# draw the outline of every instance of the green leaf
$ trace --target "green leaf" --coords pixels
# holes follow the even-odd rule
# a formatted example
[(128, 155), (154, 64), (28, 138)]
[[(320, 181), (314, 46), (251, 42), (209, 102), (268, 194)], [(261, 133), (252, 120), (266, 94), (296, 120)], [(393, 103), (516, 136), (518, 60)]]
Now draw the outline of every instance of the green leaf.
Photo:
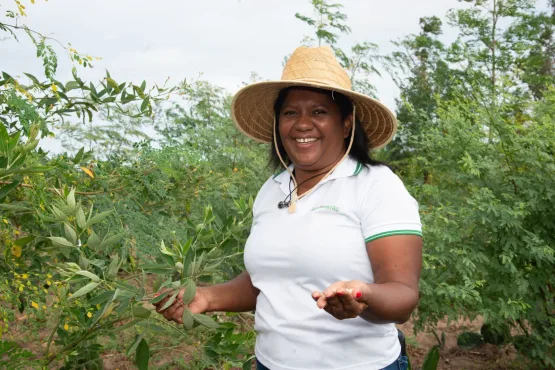
[(151, 316), (152, 311), (148, 310), (148, 309), (141, 305), (137, 305), (133, 306), (133, 316), (146, 319), (147, 318)]
[(68, 217), (67, 215), (55, 206), (52, 206), (51, 209), (52, 209), (52, 213), (57, 221), (67, 221)]
[(77, 236), (75, 231), (72, 226), (71, 227), (68, 223), (64, 222), (64, 232), (67, 239), (74, 245), (77, 243)]
[(86, 224), (86, 227), (89, 227), (103, 220), (112, 214), (112, 211), (106, 211), (101, 213), (100, 213), (89, 219)]
[(7, 152), (8, 153), (12, 153), (15, 148), (19, 142), (20, 134), (21, 136), (21, 131), (17, 131), (16, 133), (11, 135), (11, 138), (8, 145)]
[(101, 304), (107, 302), (113, 295), (115, 291), (107, 291), (99, 294), (95, 296), (88, 300), (88, 304), (93, 305)]
[(82, 296), (90, 292), (96, 288), (99, 284), (98, 282), (91, 282), (81, 288), (77, 291), (70, 297), (69, 296), (69, 300), (72, 300)]
[(107, 271), (107, 277), (110, 279), (114, 279), (116, 276), (119, 269), (119, 256), (120, 255), (116, 254), (115, 255), (112, 259)]
[(100, 280), (100, 278), (96, 275), (95, 274), (88, 271), (82, 270), (78, 271), (77, 270), (76, 274), (87, 277), (93, 281), (95, 282), (99, 282)]
[(119, 241), (125, 237), (126, 233), (127, 232), (123, 232), (119, 234), (117, 234), (106, 239), (100, 244), (99, 249), (102, 249), (115, 243)]
[(185, 291), (182, 300), (185, 305), (188, 305), (194, 298), (196, 294), (196, 287), (195, 283), (191, 280), (189, 280), (185, 286)]
[(26, 73), (24, 72), (25, 75), (30, 78), (35, 85), (41, 86), (41, 84), (38, 79), (34, 76), (28, 73)]
[(190, 266), (193, 259), (194, 255), (193, 249), (189, 249), (187, 253), (184, 255), (183, 262), (183, 271), (184, 275), (187, 275), (188, 274), (189, 266)]
[(96, 249), (96, 247), (100, 245), (100, 240), (97, 235), (94, 231), (92, 231), (87, 242), (87, 247), (88, 247), (92, 249)]
[(162, 307), (161, 309), (162, 311), (166, 309), (172, 305), (176, 300), (177, 295), (179, 294), (179, 290), (176, 290), (172, 295), (165, 303)]
[(175, 254), (167, 249), (163, 240), (162, 240), (160, 248), (160, 251), (164, 254), (171, 256), (175, 256)]
[(201, 314), (193, 314), (193, 317), (196, 322), (208, 328), (214, 329), (219, 328), (219, 324), (211, 318), (209, 316)]
[(437, 370), (437, 368), (439, 361), (440, 355), (438, 346), (434, 345), (428, 353), (425, 358), (422, 366), (422, 370)]
[(194, 323), (194, 319), (192, 314), (190, 310), (187, 308), (186, 307), (183, 311), (182, 318), (183, 325), (186, 330), (188, 330), (192, 329)]
[(1, 126), (0, 124), (0, 154), (5, 154), (3, 155), (7, 156), (7, 151), (10, 139), (9, 134), (3, 123)]
[(145, 97), (143, 101), (140, 108), (140, 111), (143, 112), (148, 108), (149, 102), (149, 97)]
[(17, 239), (14, 243), (14, 245), (21, 246), (23, 246), (31, 242), (36, 239), (36, 237), (32, 235)]
[[(9, 203), (11, 204), (0, 204), (0, 209), (3, 209), (14, 212), (21, 212), (32, 211), (32, 209), (27, 207), (16, 205), (18, 204), (13, 204)], [(52, 219), (52, 220), (56, 221), (53, 219)]]
[[(11, 183), (6, 185), (1, 188), (0, 189), (0, 201), (1, 201), (14, 189), (20, 184), (21, 180), (16, 180)], [(4, 126), (2, 125), (0, 125), (0, 126)]]
[(69, 209), (73, 212), (75, 211), (76, 204), (75, 197), (75, 190), (73, 187), (67, 197), (66, 202)]
[(74, 89), (79, 89), (81, 87), (79, 83), (76, 81), (68, 81), (65, 86), (67, 92), (68, 92)]
[(172, 291), (167, 291), (162, 293), (158, 296), (153, 298), (151, 301), (152, 304), (156, 304), (160, 302), (168, 296), (171, 292)]
[(83, 158), (84, 154), (84, 147), (82, 147), (78, 152), (73, 160), (74, 165), (75, 164), (79, 164)]
[(133, 352), (135, 352), (139, 344), (143, 338), (143, 335), (137, 335), (132, 343), (131, 343), (126, 352), (126, 356), (130, 356)]
[(61, 237), (60, 237), (48, 237), (53, 243), (56, 246), (72, 247), (75, 245), (66, 239)]
[(149, 348), (147, 342), (143, 339), (142, 339), (139, 344), (136, 351), (136, 355), (135, 358), (136, 364), (139, 370), (148, 370), (148, 365), (150, 357), (150, 353)]
[(76, 218), (77, 224), (81, 229), (85, 229), (87, 227), (86, 224), (86, 220), (85, 215), (83, 209), (79, 206), (76, 213)]

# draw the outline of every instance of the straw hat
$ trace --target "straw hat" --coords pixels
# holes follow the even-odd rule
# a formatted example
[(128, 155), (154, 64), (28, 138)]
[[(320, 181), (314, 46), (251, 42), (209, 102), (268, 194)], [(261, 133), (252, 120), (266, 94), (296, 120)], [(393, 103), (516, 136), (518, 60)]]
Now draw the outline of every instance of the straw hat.
[(295, 50), (284, 67), (281, 80), (255, 83), (247, 86), (238, 91), (232, 102), (232, 117), (237, 127), (246, 135), (260, 142), (272, 142), (274, 118), (274, 104), (280, 91), (286, 87), (299, 86), (312, 87), (339, 92), (351, 99), (356, 108), (356, 113), (371, 144), (372, 149), (381, 148), (390, 142), (397, 129), (397, 122), (393, 113), (379, 101), (352, 90), (349, 76), (336, 59), (333, 51), (329, 46), (319, 47), (307, 47), (301, 46)]

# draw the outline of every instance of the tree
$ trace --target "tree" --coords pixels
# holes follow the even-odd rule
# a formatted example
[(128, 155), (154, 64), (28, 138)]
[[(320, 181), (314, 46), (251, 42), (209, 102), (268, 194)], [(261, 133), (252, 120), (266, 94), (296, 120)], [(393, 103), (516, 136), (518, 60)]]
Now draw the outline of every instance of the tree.
[(369, 78), (374, 74), (380, 75), (375, 65), (381, 58), (378, 54), (378, 48), (376, 44), (369, 42), (365, 42), (354, 45), (351, 49), (349, 54), (344, 51), (338, 46), (340, 34), (350, 34), (351, 28), (345, 23), (348, 16), (340, 11), (344, 7), (340, 4), (331, 4), (324, 0), (311, 0), (314, 9), (314, 18), (296, 13), (295, 17), (314, 28), (316, 39), (309, 36), (304, 36), (303, 43), (308, 46), (313, 45), (318, 39), (318, 46), (322, 46), (322, 41), (333, 49), (342, 67), (346, 69), (350, 76), (353, 89), (361, 93), (371, 96), (375, 96), (375, 90)]

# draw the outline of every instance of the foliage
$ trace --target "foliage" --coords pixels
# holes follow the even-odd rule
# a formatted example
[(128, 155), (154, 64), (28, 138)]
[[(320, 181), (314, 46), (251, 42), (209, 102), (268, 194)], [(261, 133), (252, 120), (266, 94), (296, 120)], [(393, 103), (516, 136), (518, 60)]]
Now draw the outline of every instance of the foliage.
[[(367, 41), (358, 43), (351, 47), (350, 53), (346, 52), (338, 46), (339, 37), (341, 33), (348, 34), (351, 32), (351, 28), (345, 24), (347, 18), (346, 14), (340, 11), (344, 7), (340, 4), (330, 4), (324, 0), (311, 0), (314, 10), (314, 18), (296, 13), (295, 17), (314, 28), (316, 38), (318, 39), (318, 47), (324, 42), (333, 49), (340, 63), (347, 71), (351, 80), (352, 86), (355, 91), (371, 96), (375, 96), (375, 90), (373, 85), (370, 81), (370, 76), (379, 74), (376, 64), (382, 60), (378, 53), (378, 45)], [(304, 36), (303, 43), (309, 46), (315, 42), (315, 39), (308, 36)]]
[[(397, 42), (400, 49), (389, 58), (391, 70), (401, 90), (398, 114), (401, 130), (389, 152), (420, 204), (425, 237), (424, 264), (421, 283), (421, 298), (417, 314), (419, 327), (444, 319), (473, 318), (479, 315), (492, 327), (508, 326), (525, 334), (528, 351), (523, 352), (541, 367), (553, 366), (555, 333), (552, 329), (555, 295), (552, 271), (555, 267), (554, 216), (552, 211), (555, 165), (554, 158), (555, 138), (553, 70), (537, 68), (537, 63), (553, 63), (551, 49), (553, 17), (534, 10), (534, 1), (497, 1), (467, 1), (468, 6), (452, 10), (448, 16), (449, 24), (460, 32), (458, 39), (447, 45), (440, 41), (441, 21), (434, 17), (421, 19), (422, 32)], [(542, 50), (542, 62), (537, 61), (538, 50)]]
[[(197, 135), (181, 146), (153, 148), (156, 143), (127, 141), (117, 147), (112, 146), (118, 131), (122, 138), (138, 131), (126, 130), (119, 122), (128, 122), (129, 126), (144, 124), (155, 113), (156, 105), (179, 88), (165, 87), (147, 88), (147, 84), (118, 83), (109, 75), (97, 84), (83, 82), (73, 67), (73, 80), (65, 83), (55, 80), (57, 58), (48, 38), (26, 28), (2, 23), (2, 30), (12, 33), (23, 30), (31, 37), (44, 64), (46, 83), (27, 73), (31, 84), (26, 84), (4, 72), (0, 81), (0, 186), (0, 208), (2, 225), (0, 229), (1, 271), (0, 293), (2, 297), (0, 334), (11, 336), (10, 326), (18, 314), (32, 322), (33, 329), (44, 329), (47, 321), (53, 322), (43, 353), (31, 353), (37, 361), (25, 364), (39, 367), (57, 365), (61, 368), (101, 368), (104, 338), (114, 338), (126, 331), (136, 333), (125, 354), (133, 356), (139, 368), (147, 368), (153, 352), (148, 343), (157, 336), (180, 336), (185, 342), (191, 329), (202, 332), (216, 328), (216, 322), (204, 315), (190, 315), (184, 331), (151, 313), (151, 302), (158, 289), (187, 287), (193, 293), (197, 284), (220, 282), (235, 275), (243, 269), (240, 257), (250, 222), (252, 202), (239, 200), (237, 194), (249, 198), (244, 172), (251, 174), (248, 164), (255, 154), (245, 149), (245, 140), (233, 140), (235, 148), (224, 152), (227, 163), (219, 159), (220, 166), (211, 166), (215, 149), (231, 147), (227, 133), (221, 132), (219, 141), (208, 146), (187, 147), (198, 138), (208, 142), (210, 134), (230, 123), (228, 114), (215, 123), (209, 121), (203, 136), (193, 130), (186, 133)], [(83, 147), (75, 153), (50, 156), (37, 146), (39, 137), (53, 136), (61, 129), (82, 135), (90, 134), (96, 129), (94, 119), (111, 121), (114, 125), (96, 135), (83, 136), (89, 143), (87, 150)], [(211, 359), (213, 364), (238, 363), (248, 350), (244, 346), (242, 351)], [(8, 342), (2, 342), (11, 361), (31, 354), (17, 349)], [(82, 60), (72, 48), (65, 48), (77, 65), (90, 66), (90, 59)], [(220, 95), (215, 102), (224, 110), (229, 104), (229, 96)], [(200, 195), (202, 188), (213, 187), (219, 180), (222, 186)], [(208, 201), (215, 203), (220, 213), (214, 215)], [(214, 107), (210, 106), (204, 109), (210, 119)], [(240, 343), (248, 341), (239, 335), (233, 342)], [(76, 118), (88, 126), (70, 123)], [(201, 107), (196, 107), (191, 116), (203, 111)], [(231, 321), (226, 324), (229, 330), (237, 325)], [(223, 346), (231, 338), (219, 338)], [(198, 119), (198, 127), (206, 122)], [(225, 175), (237, 178), (230, 181)]]
[(480, 333), (472, 332), (463, 332), (457, 336), (457, 344), (460, 348), (465, 349), (472, 349), (477, 347), (483, 344), (484, 340), (481, 334)]
[[(0, 30), (12, 38), (22, 34), (31, 38), (44, 69), (44, 77), (14, 77), (4, 70), (0, 78), (0, 291), (0, 361), (7, 359), (14, 365), (100, 368), (108, 343), (135, 361), (139, 368), (146, 368), (160, 351), (157, 345), (163, 337), (200, 345), (194, 361), (199, 367), (250, 368), (254, 337), (249, 314), (195, 315), (185, 310), (184, 328), (171, 324), (153, 312), (152, 300), (174, 296), (184, 286), (191, 295), (198, 286), (225, 281), (243, 271), (242, 249), (250, 227), (252, 198), (271, 171), (267, 166), (267, 148), (251, 142), (233, 127), (229, 109), (231, 98), (227, 91), (203, 81), (186, 81), (174, 87), (117, 81), (107, 72), (102, 82), (84, 82), (79, 76), (80, 68), (91, 67), (95, 59), (23, 26), (0, 22)], [(313, 0), (315, 16), (296, 15), (315, 30), (315, 38), (305, 38), (305, 43), (329, 43), (352, 78), (354, 90), (372, 95), (370, 79), (382, 61), (401, 91), (397, 112), (401, 128), (392, 145), (375, 155), (392, 163), (420, 204), (425, 240), (420, 303), (415, 316), (418, 331), (441, 320), (483, 317), (482, 336), (494, 344), (512, 343), (519, 352), (535, 361), (536, 368), (554, 366), (555, 258), (555, 216), (552, 205), (555, 198), (555, 112), (553, 15), (535, 10), (533, 0), (471, 0), (448, 13), (447, 23), (458, 31), (458, 38), (449, 44), (441, 41), (443, 22), (437, 15), (420, 19), (421, 31), (396, 42), (397, 50), (388, 56), (379, 56), (377, 46), (365, 41), (344, 52), (339, 46), (340, 35), (351, 32), (341, 5)], [(11, 337), (13, 324), (26, 317), (30, 331), (47, 330), (46, 347), (38, 351), (19, 348)], [(74, 64), (70, 81), (57, 81), (59, 46)], [(50, 154), (41, 149), (39, 139), (51, 136), (61, 137), (66, 153)], [(445, 339), (438, 340), (426, 358), (424, 368), (436, 368)], [(7, 12), (8, 18), (21, 18), (27, 10), (18, 2), (15, 11)], [(510, 329), (522, 334), (508, 339)]]

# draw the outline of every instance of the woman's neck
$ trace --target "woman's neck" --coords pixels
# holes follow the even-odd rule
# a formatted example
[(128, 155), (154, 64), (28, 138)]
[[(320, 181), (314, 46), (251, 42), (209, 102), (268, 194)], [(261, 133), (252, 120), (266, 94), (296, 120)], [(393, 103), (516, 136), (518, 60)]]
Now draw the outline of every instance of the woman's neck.
[(298, 185), (297, 192), (298, 196), (300, 196), (311, 189), (319, 183), (328, 173), (343, 157), (345, 153), (343, 152), (334, 162), (327, 166), (316, 170), (304, 170), (299, 168), (295, 166), (294, 172), (295, 176), (296, 183), (301, 185)]

